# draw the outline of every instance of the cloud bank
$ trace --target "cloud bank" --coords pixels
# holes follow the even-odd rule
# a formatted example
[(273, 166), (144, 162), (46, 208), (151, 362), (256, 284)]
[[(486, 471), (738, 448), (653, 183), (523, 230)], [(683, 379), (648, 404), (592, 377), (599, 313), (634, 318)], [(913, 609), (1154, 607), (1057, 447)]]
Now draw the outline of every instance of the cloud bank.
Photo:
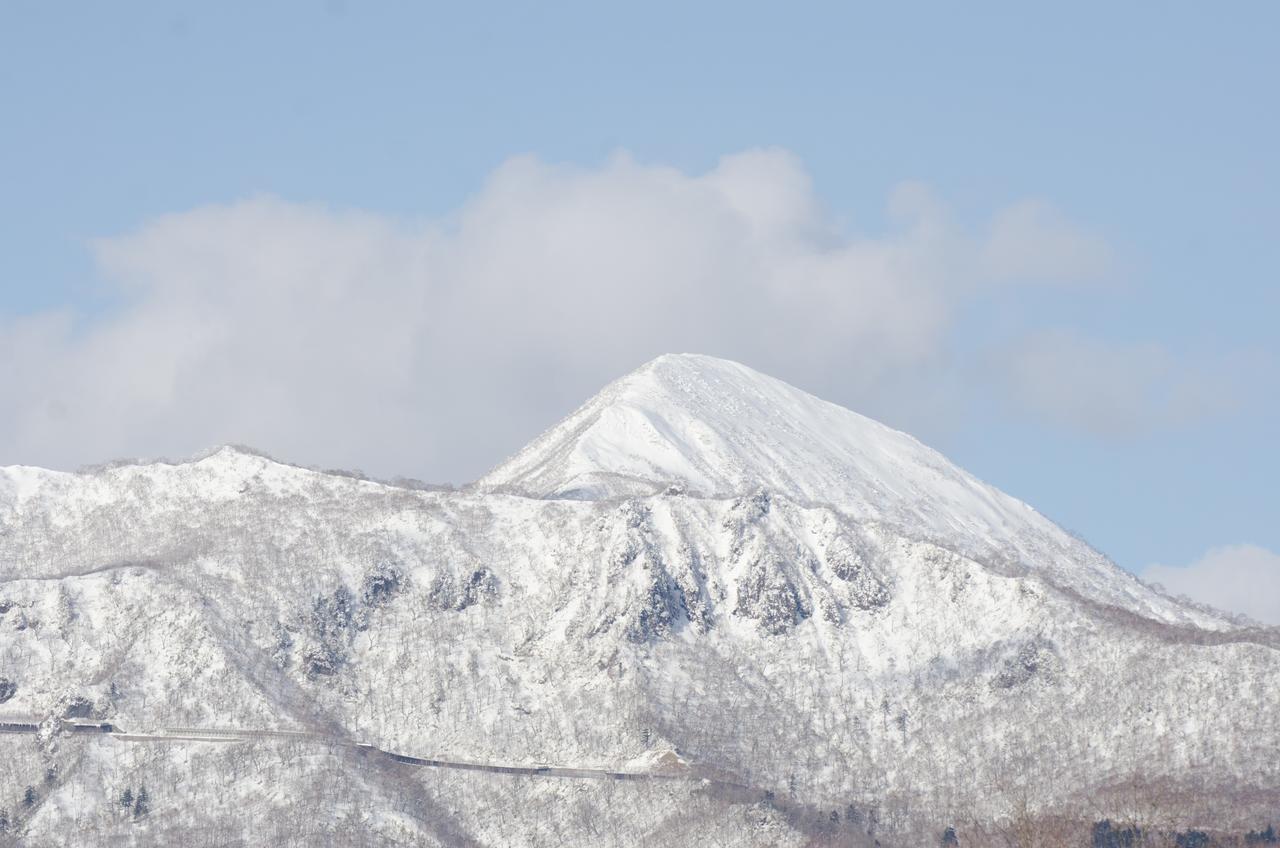
[(1146, 580), (1161, 584), (1168, 590), (1221, 609), (1243, 613), (1265, 624), (1280, 625), (1280, 556), (1260, 546), (1242, 544), (1212, 549), (1197, 561), (1185, 567), (1150, 565), (1141, 575)]
[[(890, 229), (874, 236), (848, 232), (820, 202), (802, 165), (784, 150), (758, 150), (727, 156), (707, 173), (692, 175), (618, 155), (599, 167), (572, 169), (521, 156), (501, 165), (469, 201), (446, 219), (415, 222), (261, 197), (169, 215), (93, 245), (97, 265), (119, 298), (112, 310), (91, 317), (49, 312), (0, 322), (0, 461), (68, 467), (118, 456), (185, 455), (223, 441), (251, 444), (294, 461), (460, 481), (472, 479), (569, 411), (608, 380), (665, 351), (695, 351), (735, 358), (875, 415), (877, 396), (948, 362), (957, 314), (967, 304), (1024, 286), (1069, 285), (1106, 277), (1110, 264), (1108, 246), (1038, 200), (999, 210), (975, 233), (954, 225), (941, 202), (923, 186), (906, 183), (888, 199)], [(1041, 386), (1087, 382), (1071, 338), (1054, 338), (1024, 350), (1013, 373), (1014, 393), (1066, 423), (1091, 427), (1099, 415), (1131, 416), (1127, 391), (1114, 372), (1087, 407), (1057, 403)], [(1167, 367), (1152, 351), (1138, 353), (1132, 369), (1140, 380)]]
[(1120, 343), (1094, 338), (1070, 330), (1054, 329), (1029, 333), (1016, 344), (1000, 352), (1000, 363), (995, 366), (1009, 395), (1019, 405), (1051, 423), (1066, 424), (1074, 430), (1106, 438), (1133, 438), (1164, 425), (1184, 424), (1238, 408), (1244, 391), (1232, 362), (1189, 362), (1156, 343)]

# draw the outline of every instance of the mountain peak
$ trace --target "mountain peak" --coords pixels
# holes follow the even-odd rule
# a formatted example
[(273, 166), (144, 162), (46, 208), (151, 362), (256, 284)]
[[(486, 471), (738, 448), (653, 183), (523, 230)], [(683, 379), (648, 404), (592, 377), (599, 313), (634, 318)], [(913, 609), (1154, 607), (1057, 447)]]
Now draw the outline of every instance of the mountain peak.
[(733, 361), (698, 354), (668, 354), (656, 358), (610, 384), (570, 416), (479, 481), (482, 485), (507, 487), (535, 497), (593, 499), (658, 491), (671, 483), (702, 496), (729, 495), (764, 487), (803, 501), (840, 502), (843, 494), (889, 493), (902, 487), (904, 470), (971, 479), (914, 438)]
[(674, 485), (689, 496), (727, 499), (763, 488), (799, 504), (828, 507), (854, 519), (888, 525), (912, 538), (932, 541), (1002, 567), (1026, 568), (1097, 601), (1179, 619), (1177, 607), (1024, 503), (975, 478), (915, 438), (735, 362), (702, 355), (682, 354), (660, 356), (612, 383), (576, 411), (477, 482), (479, 486), (538, 498), (590, 500), (659, 494)]

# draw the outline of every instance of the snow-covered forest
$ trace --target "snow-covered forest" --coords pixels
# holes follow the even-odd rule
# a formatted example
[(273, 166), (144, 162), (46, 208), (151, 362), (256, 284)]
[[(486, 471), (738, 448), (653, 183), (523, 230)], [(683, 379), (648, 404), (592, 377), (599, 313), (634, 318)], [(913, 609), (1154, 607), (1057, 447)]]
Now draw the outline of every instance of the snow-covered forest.
[[(19, 467), (0, 469), (0, 721), (37, 724), (36, 732), (0, 734), (0, 838), (26, 845), (65, 845), (69, 833), (94, 833), (110, 844), (269, 845), (679, 845), (889, 845), (1270, 844), (1280, 807), (1280, 633), (1167, 595), (1129, 575), (1025, 505), (979, 482), (915, 440), (732, 363), (700, 357), (665, 357), (622, 379), (475, 485), (459, 490), (397, 485), (285, 465), (244, 449), (224, 448), (188, 462), (122, 463), (74, 474)], [(360, 743), (411, 757), (500, 765), (664, 774), (678, 779), (598, 780), (425, 768), (368, 753)], [(308, 736), (156, 740), (181, 729), (304, 731)], [(75, 732), (74, 720), (109, 723), (117, 733)]]

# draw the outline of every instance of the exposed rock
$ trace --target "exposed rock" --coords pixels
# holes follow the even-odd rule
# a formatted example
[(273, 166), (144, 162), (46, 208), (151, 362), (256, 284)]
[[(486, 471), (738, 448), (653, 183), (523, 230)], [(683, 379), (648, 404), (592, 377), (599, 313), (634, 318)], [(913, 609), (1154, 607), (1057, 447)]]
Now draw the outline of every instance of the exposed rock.
[(1048, 640), (1038, 637), (1021, 645), (1013, 656), (1007, 659), (992, 681), (993, 688), (1002, 689), (1010, 689), (1027, 683), (1038, 677), (1049, 681), (1053, 680), (1059, 670), (1060, 663), (1056, 646)]
[(432, 606), (443, 611), (463, 611), (475, 605), (487, 603), (497, 598), (499, 590), (498, 579), (488, 567), (478, 567), (461, 579), (448, 572), (442, 572), (433, 583), (428, 596)]
[(775, 635), (785, 633), (797, 624), (811, 616), (812, 611), (805, 603), (800, 593), (784, 573), (784, 563), (771, 559), (760, 559), (751, 564), (747, 572), (737, 584), (737, 602), (734, 609), (734, 614), (756, 620), (764, 631)]
[(830, 544), (826, 552), (826, 561), (835, 577), (847, 584), (847, 599), (850, 605), (860, 610), (869, 610), (884, 606), (890, 601), (891, 595), (887, 586), (875, 573), (863, 548), (842, 535)]

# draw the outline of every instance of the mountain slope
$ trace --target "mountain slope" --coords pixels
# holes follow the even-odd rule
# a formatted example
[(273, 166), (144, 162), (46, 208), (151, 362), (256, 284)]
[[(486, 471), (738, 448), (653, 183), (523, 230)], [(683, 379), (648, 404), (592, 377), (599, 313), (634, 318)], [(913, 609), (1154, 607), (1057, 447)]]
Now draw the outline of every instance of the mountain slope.
[(985, 484), (909, 436), (733, 362), (700, 355), (666, 355), (611, 384), (573, 414), (478, 481), (482, 487), (537, 497), (592, 499), (656, 493), (673, 484), (692, 495), (715, 498), (764, 488), (797, 502), (828, 505), (857, 520), (886, 523), (908, 536), (935, 541), (997, 565), (1028, 567), (1095, 600), (1165, 621), (1212, 627), (1228, 626), (1225, 621), (1163, 598), (1025, 504)]
[[(720, 844), (932, 844), (944, 825), (1008, 815), (1020, 803), (1074, 817), (1160, 816), (1181, 827), (1278, 803), (1280, 720), (1267, 706), (1280, 700), (1280, 654), (1274, 633), (1244, 629), (1149, 590), (1021, 504), (988, 488), (909, 438), (730, 363), (700, 357), (666, 357), (621, 380), (468, 492), (420, 491), (294, 467), (231, 448), (186, 463), (121, 465), (73, 475), (19, 467), (0, 470), (0, 716), (46, 718), (39, 737), (0, 736), (0, 802), (26, 845), (64, 844), (69, 827), (119, 841), (212, 844), (667, 844), (695, 831)], [(141, 745), (69, 734), (48, 718), (86, 713), (135, 732), (177, 726), (305, 729), (420, 757), (613, 769), (675, 751), (699, 773), (751, 788), (735, 796), (701, 785), (592, 785), (412, 770), (291, 743)], [(120, 813), (119, 793), (147, 785), (154, 813), (140, 820)]]

